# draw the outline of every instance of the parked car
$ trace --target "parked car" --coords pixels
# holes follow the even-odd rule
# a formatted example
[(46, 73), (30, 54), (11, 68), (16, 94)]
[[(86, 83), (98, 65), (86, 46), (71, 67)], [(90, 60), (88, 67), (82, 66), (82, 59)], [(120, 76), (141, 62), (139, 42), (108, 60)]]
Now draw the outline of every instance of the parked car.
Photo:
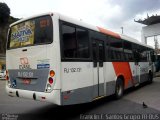
[(3, 69), (3, 71), (0, 71), (0, 79), (5, 79), (6, 75), (6, 73)]

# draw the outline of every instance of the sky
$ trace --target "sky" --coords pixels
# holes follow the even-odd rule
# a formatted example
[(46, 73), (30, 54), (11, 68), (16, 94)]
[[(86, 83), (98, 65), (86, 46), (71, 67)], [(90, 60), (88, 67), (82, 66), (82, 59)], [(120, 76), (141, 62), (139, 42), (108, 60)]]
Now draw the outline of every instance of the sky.
[(125, 34), (138, 40), (141, 41), (141, 30), (144, 25), (141, 24), (133, 21), (136, 20), (147, 18), (147, 14), (150, 16), (158, 14), (159, 16), (160, 14), (160, 0), (0, 0), (0, 2), (4, 2), (8, 5), (11, 10), (11, 16), (19, 18), (23, 18), (38, 14), (44, 13), (47, 12), (57, 12), (68, 16), (73, 18), (78, 19), (95, 26), (99, 26), (113, 31), (118, 33), (122, 33), (122, 29), (121, 29), (123, 26), (123, 34)]

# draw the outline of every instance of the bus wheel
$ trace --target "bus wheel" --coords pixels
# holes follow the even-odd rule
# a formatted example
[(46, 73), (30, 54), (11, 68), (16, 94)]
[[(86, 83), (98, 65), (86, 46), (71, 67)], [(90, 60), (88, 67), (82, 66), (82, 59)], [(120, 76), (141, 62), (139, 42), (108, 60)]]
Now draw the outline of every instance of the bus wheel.
[(115, 94), (115, 98), (118, 99), (119, 99), (123, 96), (124, 88), (123, 80), (120, 78), (118, 78), (116, 83)]
[(153, 81), (153, 76), (152, 72), (149, 72), (148, 77), (148, 82), (150, 85)]

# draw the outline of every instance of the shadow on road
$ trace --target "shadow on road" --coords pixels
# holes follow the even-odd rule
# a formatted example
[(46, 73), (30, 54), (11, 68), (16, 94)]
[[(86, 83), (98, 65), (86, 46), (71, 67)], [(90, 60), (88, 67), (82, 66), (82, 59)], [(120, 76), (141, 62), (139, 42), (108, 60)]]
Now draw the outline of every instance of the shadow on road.
[(97, 101), (94, 101), (90, 103), (79, 104), (77, 105), (60, 106), (52, 105), (52, 104), (45, 107), (39, 109), (35, 109), (31, 111), (30, 111), (26, 114), (19, 115), (20, 119), (26, 120), (30, 119), (28, 120), (37, 120), (35, 119), (42, 120), (51, 120), (49, 119), (56, 120), (63, 120), (80, 119), (80, 115), (83, 114), (89, 113), (91, 110), (95, 110), (100, 107), (104, 105), (109, 103), (110, 101), (114, 100), (114, 98), (113, 96), (109, 96), (109, 97), (104, 98)]
[[(30, 110), (27, 114), (23, 114), (18, 117), (22, 118), (24, 120), (37, 120), (35, 119), (42, 120), (51, 120), (49, 119), (58, 120), (63, 120), (80, 119), (80, 115), (87, 114), (87, 113), (90, 114), (90, 111), (95, 111), (99, 108), (108, 104), (110, 104), (111, 101), (115, 101), (114, 96), (112, 95), (96, 101), (94, 101), (90, 103), (80, 104), (76, 105), (60, 106), (52, 105), (52, 104), (45, 107), (39, 109), (35, 109), (31, 111)], [(143, 83), (145, 84), (141, 84), (139, 87), (133, 88), (129, 88), (131, 89), (126, 90), (124, 96), (143, 87), (147, 85), (147, 83)]]

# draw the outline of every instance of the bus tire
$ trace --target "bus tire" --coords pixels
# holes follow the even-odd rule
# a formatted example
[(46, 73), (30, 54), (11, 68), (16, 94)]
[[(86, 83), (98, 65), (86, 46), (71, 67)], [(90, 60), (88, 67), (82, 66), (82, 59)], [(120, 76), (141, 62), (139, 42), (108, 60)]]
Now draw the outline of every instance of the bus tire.
[(153, 81), (153, 73), (151, 72), (149, 72), (148, 77), (148, 82), (150, 85)]
[(115, 97), (116, 99), (120, 99), (123, 95), (124, 89), (124, 84), (122, 79), (120, 78), (118, 78), (116, 83), (115, 92)]

